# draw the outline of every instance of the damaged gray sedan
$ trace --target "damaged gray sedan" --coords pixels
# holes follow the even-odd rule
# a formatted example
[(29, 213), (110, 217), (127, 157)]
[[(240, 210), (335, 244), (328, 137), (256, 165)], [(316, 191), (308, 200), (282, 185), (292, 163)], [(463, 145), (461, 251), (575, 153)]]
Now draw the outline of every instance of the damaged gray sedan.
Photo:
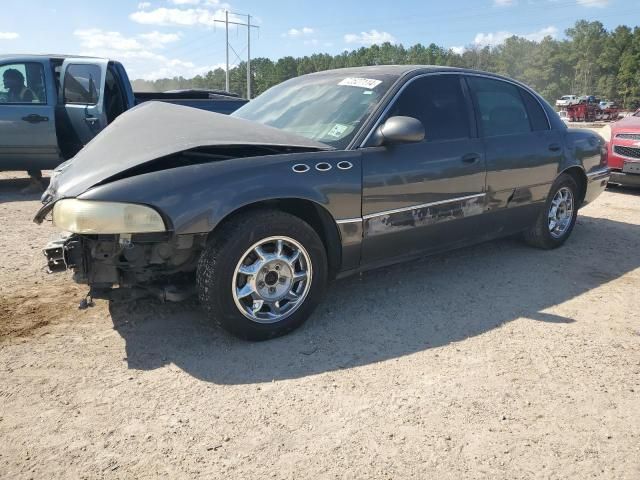
[(45, 248), (50, 271), (73, 269), (75, 281), (89, 285), (91, 297), (109, 298), (116, 292), (153, 293), (167, 300), (179, 300), (195, 289), (210, 318), (241, 338), (260, 340), (284, 334), (304, 323), (321, 299), (330, 279), (519, 232), (533, 246), (549, 249), (562, 245), (574, 229), (578, 208), (594, 200), (605, 189), (609, 176), (604, 140), (589, 131), (570, 131), (542, 98), (523, 84), (491, 74), (442, 67), (382, 66), (338, 70), (302, 76), (277, 85), (229, 116), (163, 103), (146, 103), (122, 115), (74, 157), (56, 170), (35, 221), (51, 216), (56, 227), (68, 233)]

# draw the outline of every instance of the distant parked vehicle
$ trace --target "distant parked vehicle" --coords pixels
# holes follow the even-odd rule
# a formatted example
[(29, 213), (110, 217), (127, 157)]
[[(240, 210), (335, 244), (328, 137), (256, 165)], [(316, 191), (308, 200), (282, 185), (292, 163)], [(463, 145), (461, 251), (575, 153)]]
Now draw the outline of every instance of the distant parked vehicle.
[(599, 103), (599, 107), (603, 110), (605, 110), (611, 108), (617, 108), (617, 106), (616, 102), (607, 100), (601, 100)]
[(600, 101), (600, 99), (593, 95), (585, 95), (578, 97), (578, 102), (576, 103), (585, 103), (591, 105), (599, 105)]
[(579, 103), (578, 102), (578, 97), (575, 95), (565, 95), (556, 101), (556, 107), (565, 107)]
[(568, 106), (564, 109), (566, 112), (566, 117), (569, 121), (576, 122), (586, 121), (587, 122), (614, 120), (618, 119), (620, 111), (614, 102), (602, 102), (594, 96), (582, 96), (577, 104)]
[(614, 123), (611, 128), (611, 139), (608, 145), (608, 150), (609, 164), (612, 170), (611, 182), (629, 186), (640, 186), (640, 109), (634, 113), (634, 114)]
[(228, 114), (248, 102), (236, 95), (218, 91), (178, 91), (163, 93), (134, 93), (125, 69), (119, 62), (100, 58), (32, 55), (0, 55), (0, 76), (4, 82), (0, 86), (0, 170), (19, 170), (36, 171), (53, 168), (76, 154), (80, 149), (123, 112), (143, 102), (157, 100)]

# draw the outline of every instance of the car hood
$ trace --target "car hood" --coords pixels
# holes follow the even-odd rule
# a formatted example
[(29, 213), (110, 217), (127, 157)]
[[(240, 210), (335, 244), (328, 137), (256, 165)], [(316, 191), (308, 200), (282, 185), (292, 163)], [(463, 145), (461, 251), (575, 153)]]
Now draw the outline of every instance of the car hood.
[(136, 167), (173, 154), (199, 147), (236, 146), (290, 147), (314, 150), (332, 150), (331, 146), (252, 121), (188, 107), (161, 102), (146, 102), (124, 113), (92, 140), (73, 158), (56, 169), (49, 189), (43, 196), (43, 202), (47, 203), (59, 198), (77, 196), (93, 186), (106, 181)]
[(612, 130), (618, 131), (621, 130), (639, 132), (640, 130), (640, 117), (631, 115), (619, 120), (612, 125)]

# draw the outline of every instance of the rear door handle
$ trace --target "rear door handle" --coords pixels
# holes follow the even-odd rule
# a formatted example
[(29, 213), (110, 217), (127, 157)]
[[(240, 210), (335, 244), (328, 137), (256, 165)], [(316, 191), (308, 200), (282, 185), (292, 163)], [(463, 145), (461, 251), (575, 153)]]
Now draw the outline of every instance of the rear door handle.
[(561, 150), (561, 146), (558, 144), (554, 144), (556, 143), (549, 145), (549, 150), (553, 152), (556, 152)]
[(45, 122), (49, 120), (49, 118), (45, 116), (41, 116), (37, 114), (30, 114), (22, 118), (22, 120), (27, 122), (30, 123), (36, 123)]
[(473, 164), (479, 161), (480, 159), (480, 155), (476, 153), (470, 153), (465, 155), (461, 158), (464, 163)]

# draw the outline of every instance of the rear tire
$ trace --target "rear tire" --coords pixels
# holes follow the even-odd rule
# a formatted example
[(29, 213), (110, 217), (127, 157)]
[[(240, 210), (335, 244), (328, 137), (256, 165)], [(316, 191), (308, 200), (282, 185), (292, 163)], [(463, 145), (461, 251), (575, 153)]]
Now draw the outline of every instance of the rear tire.
[(578, 196), (579, 188), (573, 177), (567, 174), (561, 174), (556, 180), (551, 188), (547, 200), (534, 225), (523, 234), (525, 241), (530, 245), (538, 248), (549, 249), (560, 247), (570, 236), (575, 225), (578, 209)]
[(197, 267), (197, 285), (199, 300), (210, 318), (229, 332), (246, 340), (261, 341), (287, 334), (304, 323), (324, 296), (328, 277), (327, 256), (323, 243), (313, 228), (298, 217), (281, 211), (261, 209), (239, 214), (226, 222), (215, 232), (202, 254)]

